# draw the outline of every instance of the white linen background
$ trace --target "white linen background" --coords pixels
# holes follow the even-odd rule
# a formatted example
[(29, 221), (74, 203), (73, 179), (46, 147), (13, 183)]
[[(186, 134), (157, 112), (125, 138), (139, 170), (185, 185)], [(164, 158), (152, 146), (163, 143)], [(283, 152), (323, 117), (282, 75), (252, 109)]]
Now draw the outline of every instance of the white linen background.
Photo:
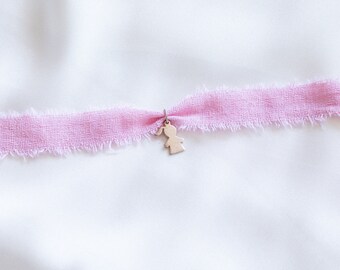
[[(334, 118), (322, 126), (287, 129), (267, 129), (263, 131), (221, 132), (206, 134), (181, 132), (187, 151), (171, 157), (163, 148), (164, 138), (156, 138), (133, 145), (93, 155), (78, 153), (62, 158), (47, 156), (25, 161), (17, 158), (7, 158), (0, 162), (0, 270), (109, 269), (183, 269), (334, 270), (340, 267), (340, 122)], [(24, 111), (32, 107), (41, 112), (49, 109), (82, 111), (95, 107), (108, 107), (123, 104), (154, 110), (171, 107), (187, 95), (205, 87), (212, 89), (222, 85), (242, 87), (246, 85), (297, 82), (320, 78), (338, 77), (340, 73), (340, 1), (299, 1), (295, 0), (265, 1), (184, 0), (180, 1), (132, 1), (0, 0), (0, 112)]]

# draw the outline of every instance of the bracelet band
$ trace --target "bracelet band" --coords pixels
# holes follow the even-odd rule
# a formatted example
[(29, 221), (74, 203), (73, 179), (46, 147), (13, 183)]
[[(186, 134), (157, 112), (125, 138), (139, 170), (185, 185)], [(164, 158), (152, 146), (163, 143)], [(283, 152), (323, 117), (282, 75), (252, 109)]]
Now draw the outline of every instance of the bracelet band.
[(254, 128), (270, 126), (294, 126), (309, 122), (313, 123), (322, 121), (331, 116), (340, 116), (340, 84), (336, 81), (317, 81), (309, 83), (279, 87), (262, 88), (258, 87), (238, 90), (231, 89), (202, 92), (186, 98), (177, 105), (166, 111), (166, 115), (162, 112), (144, 110), (129, 108), (116, 108), (78, 113), (60, 114), (38, 114), (34, 113), (10, 114), (0, 116), (0, 157), (15, 155), (32, 157), (44, 152), (63, 155), (76, 150), (96, 151), (113, 144), (122, 145), (137, 141), (152, 134), (156, 134), (166, 118), (179, 130), (194, 130), (211, 131), (218, 129), (234, 131), (243, 128)]

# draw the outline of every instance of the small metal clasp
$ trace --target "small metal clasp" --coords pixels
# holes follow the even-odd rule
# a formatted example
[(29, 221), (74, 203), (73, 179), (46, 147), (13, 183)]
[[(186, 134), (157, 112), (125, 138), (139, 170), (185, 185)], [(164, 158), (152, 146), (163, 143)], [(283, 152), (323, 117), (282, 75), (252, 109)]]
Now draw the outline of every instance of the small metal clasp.
[(164, 109), (165, 123), (168, 124), (169, 124), (168, 116), (167, 113), (166, 109)]

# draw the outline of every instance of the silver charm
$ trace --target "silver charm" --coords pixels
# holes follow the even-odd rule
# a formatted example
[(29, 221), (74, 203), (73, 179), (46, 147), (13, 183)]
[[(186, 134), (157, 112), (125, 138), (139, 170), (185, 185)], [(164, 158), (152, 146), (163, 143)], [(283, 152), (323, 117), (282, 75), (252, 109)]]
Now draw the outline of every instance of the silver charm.
[(164, 124), (156, 133), (157, 136), (161, 135), (163, 131), (168, 138), (168, 139), (165, 144), (164, 144), (166, 148), (169, 148), (170, 154), (174, 154), (182, 152), (186, 149), (184, 147), (182, 144), (184, 140), (184, 139), (177, 136), (176, 137), (177, 131), (177, 130), (175, 126), (171, 125), (171, 122), (168, 120), (167, 115), (165, 110), (164, 109), (165, 115), (165, 119)]

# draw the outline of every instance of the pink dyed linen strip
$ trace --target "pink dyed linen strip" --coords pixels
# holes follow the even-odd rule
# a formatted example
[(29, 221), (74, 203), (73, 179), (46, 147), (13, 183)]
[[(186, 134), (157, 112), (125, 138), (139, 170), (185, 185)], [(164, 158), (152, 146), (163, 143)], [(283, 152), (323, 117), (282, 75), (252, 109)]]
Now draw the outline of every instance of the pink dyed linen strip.
[[(340, 83), (336, 81), (318, 81), (305, 84), (292, 85), (280, 87), (261, 88), (257, 87), (238, 90), (232, 89), (202, 92), (186, 98), (177, 105), (167, 111), (168, 119), (178, 128), (182, 130), (195, 130), (212, 131), (218, 129), (225, 129), (233, 131), (243, 128), (253, 128), (273, 125), (278, 126), (293, 126), (309, 122), (319, 122), (333, 116), (340, 116)], [(63, 155), (75, 150), (82, 150), (95, 151), (113, 144), (118, 145), (127, 144), (141, 139), (155, 133), (165, 120), (163, 112), (152, 111), (129, 108), (115, 108), (111, 109), (65, 114), (39, 114), (31, 113), (0, 115), (0, 158), (9, 155), (30, 156), (32, 157), (44, 152)]]

